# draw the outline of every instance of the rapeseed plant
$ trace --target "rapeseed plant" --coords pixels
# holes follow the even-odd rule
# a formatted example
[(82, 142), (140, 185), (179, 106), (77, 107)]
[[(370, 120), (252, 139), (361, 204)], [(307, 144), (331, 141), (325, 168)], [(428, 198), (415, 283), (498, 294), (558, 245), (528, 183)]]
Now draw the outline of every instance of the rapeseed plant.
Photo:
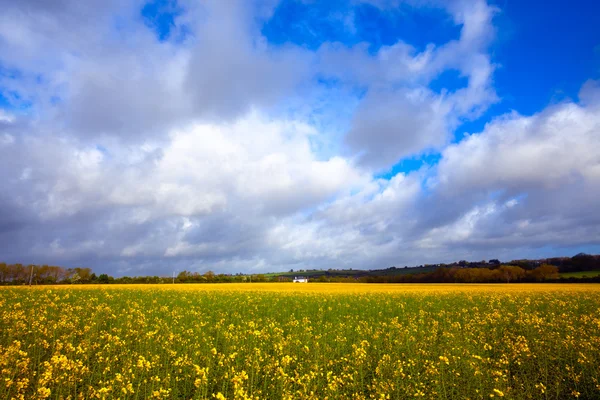
[(592, 285), (430, 285), (308, 284), (236, 284), (228, 285), (160, 285), (0, 288), (0, 399), (136, 399), (140, 398), (231, 399), (298, 399), (509, 398), (600, 398), (600, 287)]

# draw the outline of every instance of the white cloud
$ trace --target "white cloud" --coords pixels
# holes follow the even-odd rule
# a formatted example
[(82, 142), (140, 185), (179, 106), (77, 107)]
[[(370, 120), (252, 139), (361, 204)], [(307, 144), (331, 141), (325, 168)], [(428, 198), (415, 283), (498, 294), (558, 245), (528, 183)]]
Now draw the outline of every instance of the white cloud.
[(237, 122), (228, 124), (194, 123), (184, 128), (172, 131), (170, 142), (158, 150), (152, 146), (128, 152), (116, 151), (113, 155), (111, 147), (103, 152), (94, 147), (79, 147), (76, 142), (46, 138), (31, 138), (18, 149), (24, 153), (17, 155), (11, 150), (24, 166), (21, 175), (22, 180), (33, 180), (39, 183), (36, 195), (39, 214), (52, 218), (77, 212), (94, 204), (98, 206), (125, 206), (148, 207), (154, 215), (167, 216), (171, 215), (192, 216), (202, 215), (228, 207), (237, 207), (239, 202), (251, 204), (255, 211), (266, 215), (293, 212), (315, 206), (342, 190), (348, 190), (368, 179), (352, 167), (346, 159), (335, 157), (319, 161), (311, 151), (309, 137), (313, 132), (311, 127), (303, 123), (292, 121), (268, 121), (254, 113)]
[(0, 110), (0, 122), (7, 123), (9, 124), (14, 122), (15, 120), (15, 116), (5, 110), (1, 109)]
[[(382, 46), (373, 56), (369, 52), (369, 45), (363, 42), (349, 49), (340, 44), (324, 44), (319, 51), (320, 72), (326, 76), (334, 76), (349, 85), (355, 85), (367, 92), (358, 107), (346, 143), (353, 152), (362, 153), (359, 159), (360, 164), (375, 170), (388, 168), (406, 156), (418, 154), (431, 149), (440, 149), (445, 145), (450, 134), (464, 119), (476, 118), (498, 99), (492, 84), (492, 77), (495, 67), (491, 62), (487, 47), (494, 36), (492, 20), (497, 10), (483, 1), (471, 2), (456, 1), (445, 3), (409, 4), (414, 7), (425, 6), (437, 6), (445, 9), (461, 27), (460, 37), (439, 46), (430, 44), (420, 53), (410, 44), (400, 41), (390, 46)], [(434, 93), (429, 88), (430, 83), (446, 71), (455, 71), (468, 80), (466, 86)], [(397, 2), (374, 2), (379, 8), (398, 7)]]
[[(456, 210), (459, 222), (430, 230), (426, 236), (439, 246), (458, 240), (464, 245), (495, 246), (530, 246), (598, 244), (598, 223), (596, 199), (600, 194), (600, 140), (600, 110), (595, 102), (583, 103), (566, 102), (550, 106), (540, 113), (527, 117), (512, 113), (497, 119), (487, 125), (482, 133), (470, 136), (444, 150), (433, 185), (439, 203), (449, 203), (462, 198), (465, 206)], [(483, 205), (476, 205), (483, 199), (488, 201)], [(488, 209), (488, 213), (481, 213), (481, 209)]]
[(389, 167), (404, 157), (420, 153), (425, 150), (441, 148), (447, 142), (449, 134), (449, 122), (447, 118), (449, 108), (443, 96), (438, 96), (426, 89), (390, 92), (384, 91), (370, 91), (360, 104), (354, 116), (352, 127), (346, 138), (346, 143), (353, 149), (359, 152), (359, 163), (379, 169)]
[[(488, 47), (494, 37), (493, 16), (499, 11), (482, 1), (408, 2), (409, 7), (439, 7), (461, 28), (460, 37), (419, 50), (403, 40), (370, 53), (366, 42), (350, 47), (326, 42), (315, 53), (291, 44), (275, 48), (266, 42), (259, 24), (272, 15), (276, 1), (255, 5), (242, 1), (181, 2), (184, 12), (176, 18), (175, 33), (189, 32), (160, 42), (139, 16), (142, 3), (134, 1), (124, 8), (117, 2), (81, 2), (69, 0), (42, 3), (26, 0), (10, 4), (0, 17), (0, 63), (16, 73), (0, 76), (0, 85), (22, 109), (17, 115), (0, 109), (0, 244), (9, 261), (66, 262), (97, 266), (109, 273), (163, 274), (177, 268), (227, 272), (340, 267), (365, 268), (454, 260), (468, 255), (478, 259), (505, 256), (544, 245), (598, 244), (600, 222), (596, 210), (600, 185), (599, 102), (597, 82), (589, 81), (582, 89), (579, 102), (565, 102), (528, 117), (514, 113), (495, 119), (481, 132), (448, 146), (448, 138), (463, 119), (475, 118), (498, 100), (493, 85), (494, 66)], [(443, 153), (439, 165), (384, 180), (372, 175), (402, 158), (432, 149)], [(467, 80), (463, 87), (433, 91), (431, 83), (448, 70)], [(382, 9), (401, 5), (396, 1), (377, 2)], [(332, 85), (317, 82), (322, 78), (334, 78)]]
[[(584, 107), (571, 102), (549, 107), (543, 112), (530, 117), (525, 117), (514, 113), (495, 120), (489, 124), (481, 134), (469, 136), (462, 141), (445, 149), (439, 167), (439, 181), (445, 191), (461, 191), (473, 188), (521, 190), (527, 188), (558, 188), (582, 180), (587, 183), (592, 184), (596, 182), (596, 172), (600, 162), (600, 143), (598, 139), (600, 130), (600, 116), (597, 109)], [(486, 168), (478, 168), (484, 164)]]

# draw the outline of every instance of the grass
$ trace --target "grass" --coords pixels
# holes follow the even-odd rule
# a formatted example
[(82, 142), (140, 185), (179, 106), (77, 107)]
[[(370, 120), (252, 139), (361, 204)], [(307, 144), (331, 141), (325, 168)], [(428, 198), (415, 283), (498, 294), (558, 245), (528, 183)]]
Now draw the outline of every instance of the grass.
[(467, 398), (599, 398), (600, 388), (597, 378), (600, 366), (600, 285), (455, 285), (281, 284), (259, 284), (89, 286), (0, 289), (0, 399), (21, 398), (182, 398), (272, 399)]
[(593, 271), (580, 271), (576, 272), (560, 273), (560, 277), (565, 278), (578, 278), (593, 277), (600, 276), (600, 270), (597, 270)]

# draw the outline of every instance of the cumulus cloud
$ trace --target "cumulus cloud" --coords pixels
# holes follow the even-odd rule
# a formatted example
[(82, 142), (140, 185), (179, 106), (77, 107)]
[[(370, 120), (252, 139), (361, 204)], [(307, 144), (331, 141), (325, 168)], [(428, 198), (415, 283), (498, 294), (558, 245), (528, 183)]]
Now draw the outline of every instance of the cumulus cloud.
[(359, 163), (377, 168), (389, 167), (402, 158), (429, 149), (436, 149), (445, 144), (448, 138), (448, 126), (445, 118), (448, 106), (443, 99), (425, 89), (417, 90), (391, 92), (387, 91), (369, 92), (359, 106), (353, 118), (352, 127), (345, 140), (349, 146), (359, 152)]
[[(543, 112), (530, 117), (521, 116), (515, 113), (499, 118), (487, 125), (483, 133), (469, 136), (459, 143), (448, 147), (439, 166), (440, 173), (439, 180), (444, 191), (463, 191), (471, 188), (500, 189), (518, 191), (524, 188), (557, 188), (579, 181), (594, 182), (598, 177), (597, 170), (600, 163), (598, 134), (600, 127), (600, 117), (594, 105), (587, 107), (571, 102), (548, 107)], [(484, 170), (475, 168), (484, 164), (488, 166)]]
[[(186, 76), (186, 86), (190, 89), (195, 108), (199, 115), (211, 118), (229, 118), (238, 116), (252, 109), (271, 106), (285, 95), (293, 94), (296, 85), (308, 78), (311, 55), (299, 48), (290, 47), (274, 51), (260, 33), (251, 13), (251, 2), (210, 2), (206, 10), (205, 22), (200, 24), (191, 50), (190, 61)], [(262, 14), (269, 12), (261, 8)]]
[[(471, 231), (468, 239), (488, 246), (498, 242), (506, 246), (525, 245), (598, 244), (598, 222), (595, 200), (600, 193), (600, 140), (600, 113), (591, 84), (586, 84), (586, 102), (577, 103), (570, 101), (550, 106), (540, 113), (527, 117), (514, 113), (498, 118), (487, 125), (482, 133), (470, 136), (444, 150), (434, 182), (435, 190), (441, 201), (469, 196), (481, 204), (468, 210), (457, 208), (457, 213), (462, 213), (463, 220), (467, 214)], [(435, 237), (441, 231), (433, 229), (431, 241), (439, 244), (444, 242)], [(458, 228), (448, 232), (451, 237)]]
[(0, 62), (14, 73), (0, 77), (0, 83), (7, 93), (17, 93), (20, 104), (31, 105), (54, 126), (73, 135), (98, 141), (111, 137), (130, 143), (163, 138), (173, 125), (184, 124), (197, 118), (210, 119), (214, 121), (235, 119), (253, 110), (267, 108), (286, 95), (292, 95), (299, 82), (308, 78), (311, 56), (298, 47), (273, 51), (260, 33), (259, 21), (269, 16), (274, 6), (267, 1), (255, 7), (245, 2), (181, 2), (182, 14), (176, 17), (174, 29), (183, 35), (172, 34), (164, 41), (158, 40), (154, 31), (145, 24), (140, 14), (144, 1), (128, 2), (126, 8), (117, 2), (91, 2), (85, 5), (65, 0), (48, 7), (29, 1), (7, 4), (0, 23)]
[[(326, 44), (319, 50), (320, 73), (340, 79), (347, 84), (357, 86), (366, 92), (353, 119), (346, 143), (352, 152), (361, 153), (359, 163), (365, 167), (377, 170), (388, 168), (406, 156), (418, 154), (431, 149), (440, 149), (446, 144), (451, 132), (465, 119), (476, 118), (498, 99), (492, 84), (492, 76), (495, 68), (487, 52), (487, 48), (494, 35), (492, 20), (497, 10), (483, 1), (471, 2), (407, 3), (413, 7), (440, 7), (451, 15), (455, 23), (461, 26), (460, 37), (439, 46), (430, 43), (423, 51), (417, 51), (413, 46), (400, 40), (391, 46), (383, 46), (372, 56), (368, 43), (361, 43), (351, 48), (336, 44)], [(430, 83), (445, 71), (454, 71), (467, 80), (466, 86), (449, 89), (444, 88), (441, 93), (432, 92), (429, 88)], [(398, 2), (372, 2), (383, 9), (398, 6)]]
[[(7, 261), (84, 265), (113, 274), (170, 274), (174, 269), (260, 272), (302, 268), (371, 268), (469, 258), (509, 257), (542, 246), (599, 245), (599, 221), (594, 207), (600, 185), (599, 100), (597, 81), (584, 84), (579, 100), (553, 105), (530, 117), (512, 113), (493, 119), (483, 131), (449, 145), (449, 139), (462, 120), (476, 118), (498, 99), (493, 84), (494, 64), (487, 48), (494, 37), (493, 16), (499, 11), (483, 1), (407, 3), (409, 7), (441, 7), (460, 29), (459, 37), (419, 50), (404, 40), (372, 51), (367, 42), (351, 46), (325, 42), (315, 52), (290, 43), (274, 47), (261, 32), (261, 24), (273, 16), (277, 2), (180, 1), (172, 33), (161, 39), (142, 19), (143, 2), (43, 2), (29, 0), (4, 3), (0, 23), (0, 92), (5, 100), (0, 111), (0, 249)], [(382, 179), (375, 174), (404, 158), (432, 150), (441, 152), (440, 164)], [(449, 70), (466, 79), (463, 86), (433, 89), (432, 83)], [(382, 9), (401, 6), (398, 1), (375, 3)]]
[(95, 204), (99, 206), (146, 206), (154, 213), (163, 215), (196, 216), (235, 205), (239, 202), (255, 202), (254, 209), (267, 215), (292, 212), (316, 205), (344, 188), (350, 188), (366, 179), (344, 159), (337, 157), (324, 161), (317, 160), (310, 150), (309, 136), (314, 133), (308, 125), (292, 121), (265, 121), (255, 114), (228, 125), (193, 124), (181, 130), (172, 130), (170, 143), (160, 148), (149, 146), (126, 152), (79, 146), (77, 142), (49, 137), (25, 138), (17, 143), (5, 145), (2, 149), (4, 159), (10, 162), (10, 170), (5, 171), (8, 182), (18, 185), (23, 189), (40, 188), (37, 193), (31, 193), (40, 216), (51, 217), (76, 213)]
[[(600, 221), (595, 210), (600, 186), (598, 179), (600, 116), (593, 92), (586, 92), (586, 102), (568, 102), (550, 106), (538, 114), (527, 117), (514, 113), (497, 118), (483, 131), (445, 149), (439, 165), (406, 175), (399, 174), (389, 181), (372, 181), (357, 192), (341, 197), (333, 203), (323, 206), (304, 221), (291, 220), (274, 227), (272, 238), (278, 238), (299, 260), (314, 259), (314, 264), (337, 265), (359, 268), (370, 264), (376, 259), (379, 266), (455, 260), (459, 258), (484, 259), (492, 254), (503, 259), (522, 257), (523, 253), (542, 256), (541, 250), (550, 246), (557, 248), (600, 245)], [(583, 86), (587, 90), (593, 90), (593, 82)]]
[[(315, 133), (313, 128), (301, 122), (291, 121), (267, 121), (255, 113), (234, 123), (226, 124), (195, 123), (171, 132), (169, 143), (159, 148), (149, 145), (133, 150), (87, 147), (67, 138), (27, 137), (0, 147), (0, 154), (7, 166), (3, 171), (3, 190), (20, 194), (11, 203), (17, 214), (28, 213), (34, 224), (44, 224), (46, 234), (31, 237), (33, 253), (60, 256), (74, 256), (80, 241), (88, 243), (81, 251), (92, 251), (91, 242), (98, 252), (126, 257), (197, 257), (215, 260), (217, 255), (224, 257), (240, 256), (240, 242), (258, 243), (268, 228), (279, 216), (293, 214), (315, 207), (340, 192), (349, 191), (370, 180), (340, 156), (319, 161), (311, 151), (309, 140)], [(87, 221), (96, 212), (99, 219), (90, 225), (78, 223), (82, 218)], [(18, 232), (25, 228), (6, 220), (7, 225)], [(65, 230), (70, 232), (67, 238), (63, 236)], [(222, 233), (226, 226), (229, 236)]]

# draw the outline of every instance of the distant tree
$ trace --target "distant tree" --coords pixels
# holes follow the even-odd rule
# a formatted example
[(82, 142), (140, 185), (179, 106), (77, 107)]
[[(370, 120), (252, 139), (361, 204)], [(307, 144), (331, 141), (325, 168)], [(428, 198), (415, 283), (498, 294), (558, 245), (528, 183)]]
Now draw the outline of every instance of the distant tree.
[(191, 276), (191, 275), (188, 271), (184, 270), (180, 272), (179, 273), (177, 276), (177, 280), (180, 282), (188, 282)]
[(492, 259), (487, 263), (491, 264), (498, 265), (500, 264), (500, 261), (497, 259)]
[(581, 271), (592, 270), (596, 268), (597, 264), (594, 256), (584, 253), (580, 253), (571, 258), (572, 269), (575, 271)]
[(52, 278), (54, 282), (58, 282), (63, 280), (66, 276), (66, 272), (65, 269), (59, 266), (52, 266), (48, 268), (50, 270), (49, 274)]
[(119, 283), (126, 284), (133, 283), (133, 279), (131, 277), (127, 276), (123, 276), (115, 280), (117, 282), (115, 283)]
[(90, 282), (91, 278), (92, 272), (90, 268), (85, 268), (77, 267), (68, 270), (69, 274), (71, 277), (71, 281), (75, 282), (72, 275), (77, 274), (78, 276), (77, 282), (81, 283), (85, 283)]
[(215, 281), (215, 274), (214, 272), (209, 270), (205, 274), (204, 272), (204, 276), (206, 280), (206, 281), (210, 283)]
[(3, 283), (7, 282), (9, 273), (9, 268), (7, 264), (3, 262), (1, 263), (0, 264), (0, 284)]
[(76, 272), (75, 272), (71, 275), (70, 280), (73, 284), (81, 283), (81, 279), (80, 275)]
[(109, 283), (110, 280), (108, 275), (106, 274), (101, 274), (97, 279), (98, 283), (105, 284)]
[(498, 268), (501, 278), (508, 283), (520, 280), (526, 275), (526, 271), (523, 268), (516, 266), (503, 265)]
[(26, 267), (21, 264), (17, 263), (18, 264), (12, 264), (7, 266), (8, 272), (7, 280), (14, 284), (23, 283), (27, 281), (29, 277), (27, 273)]
[(543, 264), (531, 271), (530, 272), (534, 279), (538, 281), (542, 281), (550, 279), (557, 279), (559, 276), (559, 271), (558, 267), (551, 265)]
[(444, 267), (439, 267), (434, 271), (428, 274), (428, 278), (433, 282), (451, 282), (453, 279), (453, 272), (450, 268)]

